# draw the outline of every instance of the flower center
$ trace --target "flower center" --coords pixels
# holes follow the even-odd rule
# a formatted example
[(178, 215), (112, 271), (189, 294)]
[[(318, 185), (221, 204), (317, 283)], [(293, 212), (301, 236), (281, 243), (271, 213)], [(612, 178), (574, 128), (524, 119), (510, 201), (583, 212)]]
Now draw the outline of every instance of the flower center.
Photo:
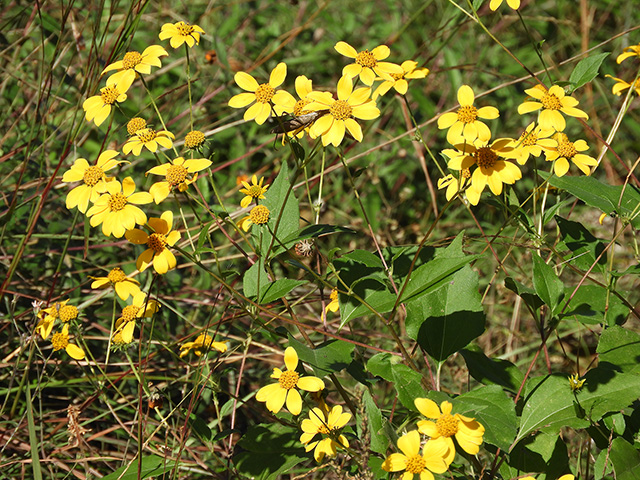
[(562, 104), (559, 98), (553, 94), (546, 93), (540, 100), (544, 108), (550, 110), (558, 110), (562, 108)]
[(147, 124), (145, 120), (139, 117), (133, 117), (127, 124), (127, 131), (129, 135), (133, 135), (140, 130), (146, 128)]
[(62, 304), (58, 302), (56, 302), (52, 305), (51, 309), (51, 313), (49, 315), (54, 318), (52, 319), (54, 320), (58, 318), (59, 318), (59, 313), (62, 306)]
[(261, 186), (257, 185), (251, 185), (250, 187), (246, 189), (244, 193), (248, 196), (255, 198), (257, 198), (261, 196), (263, 192), (263, 190)]
[(568, 137), (567, 135), (561, 132), (559, 132), (555, 134), (553, 138), (560, 144), (569, 142)]
[(327, 434), (327, 435), (331, 433), (331, 429), (327, 428), (328, 427), (324, 424), (323, 424), (318, 427), (318, 432), (322, 434)]
[(477, 108), (471, 105), (466, 105), (460, 107), (457, 112), (458, 120), (459, 121), (466, 124), (469, 123), (473, 123), (478, 117)]
[(149, 236), (147, 242), (147, 246), (151, 249), (157, 254), (161, 253), (165, 248), (167, 241), (165, 235), (158, 233), (154, 233)]
[(112, 212), (116, 212), (122, 210), (127, 204), (127, 198), (124, 194), (120, 192), (115, 193), (110, 195), (110, 198), (108, 204), (109, 210)]
[(401, 73), (392, 73), (390, 74), (393, 79), (397, 81), (404, 78), (405, 74), (405, 72)]
[(258, 205), (253, 207), (249, 215), (251, 222), (258, 225), (262, 225), (267, 223), (269, 219), (270, 212), (269, 212), (268, 208), (263, 205)]
[(524, 131), (520, 136), (521, 146), (531, 146), (535, 145), (538, 139), (538, 137), (533, 131), (529, 132)]
[(140, 142), (145, 143), (153, 141), (155, 139), (157, 135), (156, 131), (150, 128), (146, 128), (140, 130), (136, 132), (136, 134)]
[(450, 437), (454, 435), (458, 432), (458, 424), (459, 420), (454, 416), (450, 414), (444, 414), (437, 420), (436, 425), (437, 429), (441, 436), (446, 437)]
[(569, 159), (576, 155), (577, 151), (575, 147), (573, 142), (565, 142), (558, 143), (557, 151), (560, 157), (563, 157)]
[(137, 314), (140, 309), (141, 308), (135, 305), (129, 305), (123, 308), (121, 318), (126, 322), (135, 320), (137, 316)]
[(109, 85), (101, 90), (101, 99), (105, 105), (113, 105), (116, 101), (120, 94), (118, 90), (115, 85)]
[(269, 103), (274, 96), (275, 90), (272, 86), (267, 83), (261, 84), (255, 92), (256, 100), (259, 103)]
[(419, 455), (414, 455), (407, 458), (407, 462), (406, 471), (413, 474), (419, 474), (423, 472), (426, 467), (426, 463), (423, 457)]
[(142, 62), (142, 55), (136, 51), (132, 51), (125, 54), (123, 61), (123, 69), (132, 69), (136, 66)]
[(108, 280), (113, 284), (124, 281), (126, 278), (126, 276), (122, 270), (118, 267), (116, 267), (109, 272), (107, 276)]
[(482, 147), (477, 149), (475, 157), (477, 165), (482, 168), (492, 168), (498, 160), (499, 157), (497, 155), (490, 147)]
[(205, 135), (201, 131), (195, 130), (188, 133), (185, 137), (185, 146), (190, 149), (194, 149), (202, 146), (205, 140)]
[(299, 116), (303, 114), (309, 112), (304, 110), (304, 106), (305, 107), (312, 101), (308, 99), (302, 99), (297, 101), (294, 107), (293, 111), (293, 115), (295, 116)]
[(59, 317), (62, 322), (67, 322), (78, 317), (78, 311), (77, 307), (70, 305), (66, 305), (61, 307), (59, 311)]
[(461, 170), (461, 174), (463, 178), (471, 178), (471, 173), (469, 168), (465, 168)]
[(279, 381), (280, 386), (284, 389), (289, 390), (294, 388), (297, 384), (299, 378), (299, 374), (295, 371), (286, 371), (281, 374)]
[(359, 65), (365, 68), (372, 68), (377, 65), (377, 61), (372, 53), (367, 50), (362, 51), (357, 54), (355, 62)]
[(98, 182), (104, 178), (104, 172), (100, 167), (96, 166), (89, 166), (85, 171), (83, 177), (84, 182), (87, 186), (91, 187), (95, 186)]
[(127, 343), (124, 339), (121, 332), (117, 332), (113, 337), (112, 342), (112, 344), (117, 345), (123, 345)]
[(167, 170), (166, 176), (166, 180), (173, 186), (179, 185), (184, 182), (188, 174), (188, 170), (182, 165), (171, 165)]
[(180, 35), (187, 36), (191, 35), (193, 33), (194, 29), (191, 25), (185, 22), (179, 22), (175, 25)]
[(352, 108), (347, 101), (343, 100), (336, 100), (330, 108), (330, 114), (337, 120), (344, 120), (350, 118), (352, 113)]
[(68, 335), (62, 332), (58, 332), (53, 335), (51, 340), (54, 351), (58, 351), (67, 347), (68, 343)]

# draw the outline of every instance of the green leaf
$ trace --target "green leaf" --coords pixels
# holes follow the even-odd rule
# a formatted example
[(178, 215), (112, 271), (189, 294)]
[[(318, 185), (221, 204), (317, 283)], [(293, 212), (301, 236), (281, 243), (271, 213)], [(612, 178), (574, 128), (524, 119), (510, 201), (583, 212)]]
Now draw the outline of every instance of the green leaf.
[(422, 384), (422, 375), (401, 363), (400, 357), (385, 353), (374, 355), (367, 363), (367, 369), (374, 375), (379, 376), (388, 381), (393, 383), (401, 403), (408, 409), (415, 412), (414, 398), (424, 397), (426, 393)]
[(498, 385), (514, 393), (517, 392), (524, 379), (522, 372), (513, 363), (500, 359), (487, 357), (479, 347), (475, 346), (471, 346), (464, 349), (460, 352), (464, 358), (470, 374), (477, 381), (486, 385)]
[(546, 264), (540, 256), (533, 254), (533, 285), (536, 293), (550, 309), (553, 314), (555, 312), (564, 294), (564, 284), (558, 277), (552, 267)]
[(598, 74), (600, 66), (606, 57), (611, 53), (606, 52), (605, 53), (595, 54), (581, 60), (578, 63), (570, 75), (569, 81), (572, 85), (572, 92), (592, 81)]
[(201, 418), (197, 416), (193, 413), (190, 413), (188, 423), (192, 430), (203, 442), (207, 442), (211, 441), (213, 435), (211, 430), (205, 421)]
[(103, 478), (103, 480), (133, 480), (144, 479), (161, 475), (168, 471), (173, 467), (167, 466), (166, 469), (162, 467), (165, 460), (161, 457), (156, 455), (151, 455), (142, 458), (141, 465), (141, 475), (138, 477), (138, 462), (134, 460), (131, 465), (126, 465), (120, 468)]
[(260, 259), (246, 271), (243, 278), (243, 292), (246, 297), (251, 298), (256, 298), (258, 294), (258, 290), (263, 291), (266, 286), (270, 283), (267, 272), (263, 267), (262, 259)]
[(534, 311), (541, 307), (544, 303), (540, 298), (535, 292), (534, 290), (528, 287), (516, 280), (511, 277), (507, 277), (505, 280), (505, 287), (519, 295), (528, 306), (532, 308)]
[(295, 288), (300, 285), (307, 283), (306, 281), (289, 279), (286, 278), (277, 280), (261, 287), (260, 300), (261, 304), (269, 303), (284, 297)]
[[(605, 272), (607, 261), (606, 255), (601, 255), (605, 248), (605, 244), (592, 235), (582, 224), (565, 219), (557, 215), (555, 218), (563, 238), (563, 243), (571, 253), (563, 258), (584, 271), (588, 270), (595, 264), (595, 271)], [(595, 261), (600, 255), (598, 262)]]
[[(368, 390), (365, 390), (362, 400), (364, 405), (370, 439), (370, 443), (369, 448), (374, 452), (382, 454), (386, 454), (389, 444), (389, 438), (386, 431), (385, 425), (388, 424), (386, 419), (382, 414)], [(360, 430), (360, 425), (357, 426)], [(362, 438), (362, 435), (358, 435)]]
[(341, 340), (333, 339), (320, 344), (314, 350), (308, 347), (291, 336), (289, 336), (290, 345), (294, 347), (300, 360), (310, 365), (320, 374), (326, 374), (340, 371), (346, 368), (352, 361), (352, 355), (355, 345), (351, 343)]
[(611, 444), (610, 455), (610, 460), (613, 466), (616, 480), (636, 480), (640, 479), (640, 452), (632, 445), (622, 438), (615, 438)]
[(598, 344), (597, 351), (600, 363), (610, 364), (613, 368), (625, 373), (640, 372), (640, 334), (618, 326), (614, 326), (604, 330)]
[(454, 411), (466, 416), (473, 417), (485, 427), (484, 441), (507, 451), (511, 445), (517, 433), (517, 420), (514, 403), (498, 385), (479, 387), (454, 399)]
[(478, 275), (470, 267), (466, 266), (448, 278), (446, 283), (441, 288), (415, 299), (407, 304), (406, 330), (409, 337), (417, 341), (422, 348), (438, 361), (443, 361), (454, 353), (460, 350), (483, 333), (485, 325), (485, 318), (478, 289)]
[[(606, 288), (598, 285), (582, 285), (574, 295), (561, 318), (572, 318), (584, 324), (593, 324), (620, 325), (625, 322), (629, 314), (629, 309), (624, 305), (619, 297), (609, 292)], [(574, 287), (569, 285), (566, 290), (566, 299), (573, 293)]]
[(344, 255), (339, 260), (346, 261), (352, 261), (360, 263), (365, 265), (371, 268), (379, 269), (383, 269), (384, 267), (380, 257), (368, 251), (358, 249)]
[(546, 478), (557, 479), (569, 469), (568, 464), (568, 454), (566, 445), (563, 439), (556, 434), (552, 434), (544, 432), (540, 432), (535, 435), (528, 437), (520, 442), (509, 452), (508, 461), (509, 465), (517, 470), (529, 472), (543, 472)]

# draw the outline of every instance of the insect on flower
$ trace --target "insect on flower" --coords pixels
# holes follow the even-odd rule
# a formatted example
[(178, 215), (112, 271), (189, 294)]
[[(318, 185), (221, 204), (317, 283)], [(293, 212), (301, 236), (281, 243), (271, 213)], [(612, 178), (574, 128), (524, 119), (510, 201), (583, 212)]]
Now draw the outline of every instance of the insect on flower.
[(313, 124), (317, 119), (326, 114), (329, 110), (321, 110), (319, 111), (315, 111), (292, 117), (291, 119), (282, 121), (282, 123), (275, 126), (271, 131), (271, 133), (286, 133), (293, 132), (294, 135)]

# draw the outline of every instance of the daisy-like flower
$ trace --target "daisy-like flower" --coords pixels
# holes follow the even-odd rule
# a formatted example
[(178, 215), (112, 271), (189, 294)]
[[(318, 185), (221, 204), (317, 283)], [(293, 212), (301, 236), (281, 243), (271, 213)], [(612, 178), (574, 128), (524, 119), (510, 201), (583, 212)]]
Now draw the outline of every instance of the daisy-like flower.
[[(521, 2), (521, 0), (507, 0), (507, 5), (511, 8), (515, 10), (519, 9)], [(501, 6), (500, 5), (503, 3), (503, 0), (491, 0), (490, 4), (490, 8), (493, 12), (494, 11)]]
[(519, 140), (514, 140), (513, 147), (514, 147), (513, 156), (520, 165), (524, 165), (530, 156), (539, 157), (542, 153), (544, 149), (552, 148), (556, 146), (557, 142), (551, 138), (554, 130), (544, 130), (533, 121), (520, 136)]
[(159, 145), (167, 149), (171, 148), (173, 145), (172, 139), (176, 138), (171, 132), (164, 130), (157, 131), (150, 128), (143, 128), (136, 131), (127, 141), (123, 146), (123, 153), (128, 154), (132, 152), (136, 156), (140, 155), (143, 147), (145, 147), (153, 153), (157, 151)]
[(585, 382), (585, 379), (580, 380), (578, 373), (571, 375), (568, 380), (569, 380), (569, 384), (572, 391), (573, 392), (579, 392), (582, 388)]
[(174, 24), (167, 23), (162, 26), (159, 36), (160, 40), (170, 39), (170, 44), (174, 49), (179, 47), (185, 42), (190, 48), (199, 43), (200, 35), (205, 33), (203, 29), (197, 25), (192, 25), (182, 21), (180, 21)]
[(490, 130), (485, 123), (477, 119), (494, 119), (499, 117), (499, 112), (497, 108), (490, 106), (478, 108), (474, 107), (475, 96), (471, 87), (467, 85), (462, 85), (457, 92), (457, 96), (460, 106), (456, 112), (448, 112), (441, 115), (438, 119), (438, 129), (448, 129), (447, 136), (447, 141), (454, 145), (462, 141), (471, 142), (477, 139), (484, 141), (488, 141), (491, 136)]
[(158, 204), (167, 198), (172, 189), (176, 188), (181, 192), (187, 191), (189, 185), (195, 182), (198, 176), (197, 173), (209, 167), (213, 163), (209, 160), (204, 158), (186, 160), (182, 157), (178, 157), (171, 162), (154, 167), (147, 172), (146, 174), (163, 175), (165, 180), (154, 183), (150, 188), (149, 192), (152, 196), (156, 204)]
[(79, 313), (77, 307), (67, 304), (69, 300), (68, 299), (62, 302), (55, 302), (51, 307), (45, 308), (39, 311), (39, 316), (42, 318), (36, 326), (36, 332), (41, 335), (42, 338), (46, 340), (52, 331), (55, 321), (59, 320), (63, 323), (67, 323), (72, 320), (76, 319)]
[(99, 155), (96, 165), (90, 165), (85, 158), (78, 158), (72, 167), (63, 174), (62, 182), (66, 183), (83, 181), (83, 184), (79, 185), (71, 190), (66, 197), (66, 207), (70, 209), (77, 207), (80, 212), (86, 213), (90, 200), (93, 203), (99, 198), (100, 194), (106, 192), (106, 183), (112, 179), (106, 177), (105, 172), (124, 162), (114, 159), (119, 153), (114, 150), (106, 150)]
[(412, 60), (406, 60), (401, 65), (403, 72), (396, 74), (391, 74), (392, 80), (386, 80), (382, 78), (378, 78), (375, 80), (385, 80), (376, 88), (371, 99), (376, 100), (378, 96), (383, 96), (393, 87), (399, 94), (404, 95), (408, 92), (408, 84), (407, 80), (424, 78), (431, 72), (426, 68), (417, 68), (418, 63)]
[(402, 67), (396, 64), (380, 61), (387, 58), (390, 54), (390, 49), (385, 45), (376, 46), (372, 51), (364, 50), (360, 52), (356, 51), (352, 46), (343, 41), (339, 41), (334, 47), (337, 52), (347, 57), (355, 60), (355, 63), (345, 66), (342, 72), (343, 76), (355, 77), (359, 76), (363, 83), (368, 86), (372, 85), (376, 77), (376, 75), (386, 80), (393, 80), (392, 74), (403, 74)]
[(223, 342), (214, 342), (212, 337), (202, 332), (193, 342), (185, 342), (180, 347), (180, 358), (185, 357), (192, 350), (196, 356), (200, 357), (204, 351), (205, 353), (210, 349), (214, 349), (222, 353), (226, 352), (228, 346)]
[(298, 355), (293, 347), (289, 347), (285, 350), (284, 357), (285, 365), (288, 370), (284, 371), (275, 367), (271, 378), (278, 379), (278, 383), (267, 385), (258, 390), (256, 396), (256, 400), (260, 402), (266, 402), (267, 407), (272, 413), (277, 414), (285, 404), (290, 413), (294, 415), (300, 414), (302, 407), (302, 400), (300, 395), (296, 388), (311, 392), (316, 392), (324, 389), (324, 382), (319, 378), (312, 376), (308, 376), (300, 377), (300, 375), (296, 370), (298, 363)]
[(140, 292), (139, 282), (132, 278), (127, 277), (127, 276), (120, 267), (116, 267), (109, 271), (106, 277), (88, 277), (94, 280), (91, 285), (91, 289), (103, 289), (112, 286), (119, 298), (125, 301), (131, 296), (134, 296)]
[(582, 110), (575, 108), (579, 102), (574, 98), (565, 94), (564, 89), (556, 84), (547, 90), (544, 86), (538, 84), (524, 92), (537, 101), (524, 101), (518, 108), (518, 114), (524, 114), (529, 113), (534, 111), (541, 110), (539, 117), (539, 124), (542, 129), (547, 130), (555, 130), (560, 132), (564, 130), (566, 126), (566, 122), (562, 113), (573, 117), (582, 118), (588, 121), (588, 115)]
[(61, 331), (54, 334), (51, 339), (52, 346), (54, 351), (58, 351), (64, 349), (69, 356), (76, 360), (81, 360), (85, 358), (85, 352), (81, 348), (76, 345), (69, 342), (69, 336), (68, 332), (69, 326), (66, 322)]
[(269, 184), (263, 186), (264, 178), (265, 177), (261, 177), (259, 183), (256, 175), (253, 175), (251, 179), (251, 185), (246, 181), (242, 181), (242, 187), (239, 191), (245, 195), (240, 204), (242, 208), (248, 207), (251, 202), (255, 200), (256, 202), (261, 199), (265, 199), (264, 194), (269, 186)]
[(431, 440), (427, 441), (423, 448), (422, 454), (420, 454), (421, 437), (417, 430), (412, 430), (399, 438), (397, 444), (402, 453), (394, 453), (385, 459), (382, 465), (382, 469), (388, 472), (395, 472), (404, 471), (401, 477), (402, 480), (413, 480), (415, 475), (419, 475), (419, 480), (435, 480), (432, 472), (440, 474), (446, 472), (450, 463), (446, 461), (453, 446), (450, 447), (443, 442), (435, 442)]
[(437, 421), (422, 420), (417, 423), (419, 432), (430, 437), (429, 443), (436, 441), (446, 444), (449, 448), (449, 452), (445, 459), (449, 465), (455, 456), (455, 447), (451, 437), (455, 437), (458, 444), (465, 452), (471, 455), (477, 454), (483, 441), (484, 427), (474, 419), (457, 413), (452, 415), (452, 404), (447, 401), (442, 402), (440, 407), (432, 400), (425, 398), (417, 398), (413, 402), (421, 414), (430, 419), (434, 419)]
[(117, 238), (122, 237), (126, 230), (134, 228), (136, 224), (145, 224), (147, 219), (145, 214), (137, 205), (148, 204), (154, 200), (148, 192), (135, 192), (135, 183), (131, 177), (126, 177), (122, 183), (115, 180), (107, 184), (106, 193), (100, 196), (86, 214), (90, 217), (90, 223), (93, 228), (102, 224), (102, 231), (105, 236), (113, 235)]
[(640, 79), (636, 80), (631, 84), (621, 79), (607, 74), (604, 76), (614, 79), (617, 83), (613, 85), (612, 89), (612, 93), (618, 96), (620, 96), (623, 91), (629, 88), (633, 88), (636, 94), (640, 96)]
[(260, 225), (264, 225), (268, 223), (270, 214), (269, 210), (266, 206), (262, 205), (257, 205), (251, 209), (249, 215), (243, 218), (238, 222), (238, 226), (246, 232), (249, 230), (252, 224)]
[(330, 294), (330, 302), (326, 305), (325, 309), (325, 313), (331, 312), (335, 313), (339, 311), (339, 307), (338, 290), (335, 288), (333, 288)]
[(626, 59), (634, 56), (639, 57), (640, 57), (640, 44), (637, 45), (629, 46), (623, 49), (623, 53), (619, 55), (616, 59), (616, 62), (619, 64)]
[(307, 95), (314, 101), (307, 105), (307, 109), (313, 111), (320, 111), (329, 110), (326, 114), (317, 119), (310, 128), (309, 134), (312, 139), (322, 135), (323, 146), (330, 144), (338, 147), (342, 141), (347, 130), (358, 142), (362, 141), (363, 135), (361, 127), (354, 119), (371, 120), (379, 117), (380, 111), (377, 107), (375, 101), (370, 99), (371, 88), (365, 87), (354, 90), (352, 77), (344, 75), (338, 82), (337, 89), (337, 100), (328, 92), (312, 92)]
[(282, 62), (277, 65), (272, 71), (268, 83), (259, 84), (254, 77), (245, 72), (237, 72), (234, 77), (236, 84), (241, 88), (249, 93), (241, 93), (232, 97), (227, 104), (233, 108), (242, 108), (252, 105), (244, 112), (244, 120), (248, 121), (255, 120), (260, 126), (264, 123), (270, 115), (273, 109), (276, 115), (280, 116), (284, 113), (291, 113), (296, 103), (295, 98), (288, 92), (284, 90), (275, 90), (285, 81), (287, 70), (286, 64)]
[(164, 274), (176, 266), (176, 259), (174, 255), (168, 247), (174, 246), (181, 236), (178, 231), (172, 230), (173, 214), (171, 211), (165, 211), (160, 218), (151, 217), (148, 221), (148, 225), (152, 232), (148, 235), (145, 231), (138, 229), (128, 230), (125, 235), (128, 241), (138, 245), (145, 244), (148, 248), (136, 259), (136, 266), (141, 273), (153, 263), (154, 270), (159, 274)]
[(118, 344), (128, 344), (132, 342), (133, 338), (133, 334), (135, 330), (136, 320), (140, 318), (149, 318), (161, 307), (156, 300), (148, 299), (144, 292), (140, 292), (132, 297), (132, 304), (124, 307), (120, 316), (116, 322), (114, 334), (111, 341)]
[[(295, 103), (292, 113), (293, 117), (302, 117), (311, 113), (311, 111), (306, 109), (306, 106), (313, 101), (307, 95), (313, 91), (312, 80), (303, 75), (299, 75), (295, 81), (295, 89), (297, 94), (300, 99)], [(292, 131), (286, 132), (289, 137), (297, 136), (295, 137), (300, 138), (304, 137), (304, 132), (309, 130), (309, 125), (303, 123), (300, 127), (294, 128)]]
[(135, 117), (128, 121), (126, 127), (129, 135), (135, 135), (138, 131), (146, 128), (147, 124), (146, 120), (140, 117)]
[(463, 190), (468, 186), (471, 175), (469, 168), (461, 169), (460, 180), (451, 174), (449, 174), (444, 177), (439, 179), (437, 183), (438, 189), (446, 189), (445, 194), (447, 201), (451, 200), (454, 196)]
[(201, 131), (197, 130), (194, 130), (187, 133), (185, 137), (184, 144), (187, 149), (192, 150), (200, 150), (204, 144), (206, 139), (205, 135)]
[[(320, 408), (313, 408), (309, 413), (308, 418), (304, 419), (301, 424), (301, 428), (303, 432), (300, 437), (300, 441), (305, 447), (306, 453), (314, 449), (314, 458), (318, 463), (322, 461), (325, 456), (332, 457), (336, 456), (337, 452), (337, 448), (348, 448), (349, 444), (345, 436), (338, 432), (348, 423), (351, 418), (351, 414), (342, 412), (342, 407), (338, 405), (333, 407), (326, 417)], [(319, 440), (312, 441), (317, 434), (324, 436)]]
[(129, 77), (124, 77), (117, 82), (107, 83), (107, 86), (100, 90), (100, 95), (90, 97), (83, 102), (83, 108), (85, 112), (86, 121), (93, 122), (99, 127), (110, 114), (113, 106), (116, 102), (120, 103), (125, 101), (127, 97), (126, 93), (130, 87), (133, 80)]
[(512, 139), (497, 139), (491, 144), (477, 140), (472, 144), (467, 143), (456, 145), (454, 149), (446, 149), (441, 153), (450, 158), (448, 167), (453, 170), (469, 169), (475, 165), (475, 169), (471, 175), (471, 185), (466, 191), (467, 197), (472, 205), (477, 205), (481, 194), (487, 184), (495, 195), (501, 195), (503, 184), (513, 184), (522, 177), (519, 167), (508, 159), (513, 157)]
[(589, 149), (588, 144), (583, 140), (578, 140), (574, 142), (570, 142), (566, 134), (559, 132), (554, 137), (557, 141), (557, 146), (545, 151), (545, 156), (547, 161), (555, 161), (553, 168), (556, 175), (560, 177), (566, 174), (569, 169), (569, 160), (573, 163), (586, 175), (591, 175), (590, 167), (597, 165), (597, 160), (590, 156), (580, 153)]
[(127, 52), (124, 56), (122, 60), (113, 63), (109, 65), (103, 70), (102, 74), (111, 71), (118, 70), (107, 78), (107, 83), (116, 83), (125, 78), (133, 83), (138, 74), (151, 74), (151, 67), (162, 67), (160, 57), (169, 55), (163, 47), (156, 45), (148, 46), (142, 53), (135, 51)]

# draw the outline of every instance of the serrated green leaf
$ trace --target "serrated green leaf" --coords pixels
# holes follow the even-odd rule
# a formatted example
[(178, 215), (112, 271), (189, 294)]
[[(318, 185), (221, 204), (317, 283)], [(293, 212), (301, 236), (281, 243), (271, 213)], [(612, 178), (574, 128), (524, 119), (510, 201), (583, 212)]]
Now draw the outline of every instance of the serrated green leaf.
[(612, 365), (612, 368), (618, 369), (622, 372), (630, 373), (640, 371), (640, 334), (618, 326), (614, 326), (604, 330), (598, 344), (597, 351), (599, 358), (600, 364), (605, 363)]
[(471, 346), (459, 351), (465, 360), (469, 372), (475, 380), (486, 385), (498, 385), (514, 393), (518, 391), (524, 379), (524, 375), (515, 365), (508, 361), (495, 358), (488, 358), (478, 346)]
[(300, 285), (307, 283), (306, 281), (302, 280), (285, 279), (280, 279), (265, 285), (261, 287), (260, 300), (261, 304), (269, 303), (284, 297), (295, 288)]
[(172, 469), (173, 465), (168, 465), (166, 469), (162, 467), (164, 462), (163, 458), (156, 455), (142, 457), (140, 472), (142, 473), (138, 477), (138, 462), (134, 461), (131, 465), (127, 466), (126, 465), (103, 477), (103, 480), (133, 480), (144, 479), (156, 476), (159, 476)]
[(289, 336), (290, 345), (294, 347), (300, 360), (310, 365), (320, 374), (326, 374), (340, 371), (347, 367), (352, 361), (352, 355), (355, 345), (346, 341), (334, 339), (321, 343), (314, 350), (309, 347)]
[(572, 85), (572, 91), (573, 91), (592, 81), (598, 74), (599, 68), (606, 57), (611, 53), (606, 52), (605, 53), (595, 54), (581, 60), (578, 63), (570, 75), (569, 81)]
[(533, 285), (536, 293), (550, 309), (552, 313), (555, 313), (560, 301), (564, 295), (564, 284), (558, 277), (552, 267), (546, 264), (540, 256), (534, 254), (532, 258), (533, 260)]

